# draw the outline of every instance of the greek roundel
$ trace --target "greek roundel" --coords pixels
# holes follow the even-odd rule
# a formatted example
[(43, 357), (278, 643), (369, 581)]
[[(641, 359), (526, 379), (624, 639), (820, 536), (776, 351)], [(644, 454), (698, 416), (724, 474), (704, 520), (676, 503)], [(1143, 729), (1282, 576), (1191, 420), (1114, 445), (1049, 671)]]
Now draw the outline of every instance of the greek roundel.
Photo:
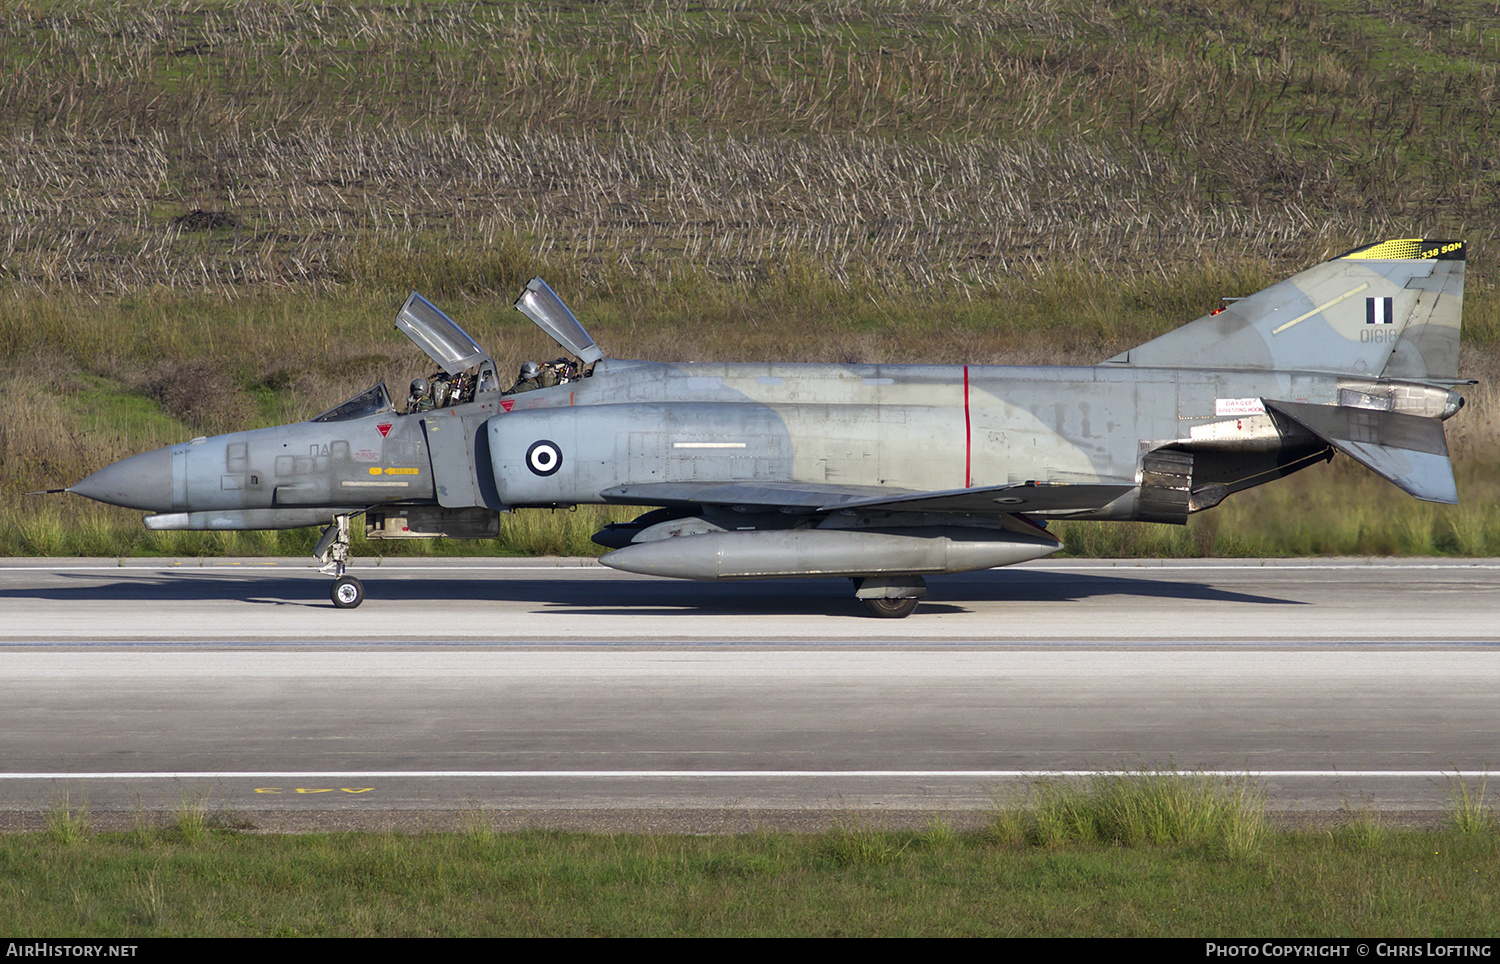
[(528, 469), (535, 475), (544, 477), (553, 475), (558, 471), (562, 463), (562, 454), (556, 443), (550, 440), (543, 439), (535, 442), (528, 448), (525, 458)]

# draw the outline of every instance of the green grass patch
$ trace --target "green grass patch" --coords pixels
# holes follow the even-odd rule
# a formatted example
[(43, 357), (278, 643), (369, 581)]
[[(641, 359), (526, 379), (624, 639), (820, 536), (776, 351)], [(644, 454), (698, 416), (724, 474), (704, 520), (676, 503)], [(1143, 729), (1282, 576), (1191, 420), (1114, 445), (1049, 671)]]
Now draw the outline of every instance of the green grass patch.
[(1454, 776), (1450, 781), (1451, 822), (1453, 831), (1466, 836), (1493, 838), (1500, 829), (1496, 814), (1488, 795), (1488, 774), (1473, 785), (1461, 776)]
[(1135, 773), (1108, 774), (1081, 780), (1060, 778), (1039, 780), (1029, 784), (1020, 797), (1004, 792), (998, 793), (991, 833), (1000, 843), (1055, 847), (1076, 842), (1128, 846), (1176, 844), (1204, 847), (1233, 857), (1254, 852), (1265, 831), (1263, 802), (1248, 778), (1235, 781), (1176, 771), (1143, 771)]
[(0, 930), (78, 936), (918, 936), (1333, 936), (1372, 932), (1394, 937), (1474, 937), (1492, 934), (1500, 921), (1500, 828), (1482, 788), (1455, 783), (1449, 828), (1439, 831), (1396, 830), (1368, 805), (1326, 831), (1284, 830), (1269, 822), (1254, 783), (1170, 770), (1140, 770), (1074, 780), (1043, 778), (998, 794), (986, 829), (960, 832), (939, 814), (917, 830), (888, 830), (849, 815), (824, 832), (699, 836), (496, 831), (484, 809), (466, 812), (459, 832), (261, 835), (240, 815), (216, 810), (203, 796), (189, 798), (163, 823), (141, 813), (129, 833), (93, 832), (85, 812), (63, 801), (46, 812), (43, 832), (0, 835)]
[(0, 927), (9, 932), (95, 937), (188, 936), (961, 936), (1337, 936), (1358, 933), (1441, 938), (1488, 936), (1500, 925), (1500, 852), (1494, 835), (1393, 830), (1357, 847), (1342, 832), (1265, 830), (1253, 851), (1231, 853), (1199, 843), (1110, 843), (1070, 840), (1046, 846), (1020, 846), (980, 833), (934, 833), (844, 826), (822, 834), (758, 833), (740, 836), (464, 832), (419, 834), (323, 833), (286, 836), (247, 834), (218, 826), (189, 838), (173, 827), (97, 834), (64, 845), (46, 833), (0, 835)]
[(88, 839), (90, 832), (90, 824), (87, 805), (82, 803), (75, 808), (66, 794), (63, 799), (52, 804), (42, 815), (46, 829), (44, 837), (56, 844), (66, 846), (79, 844)]

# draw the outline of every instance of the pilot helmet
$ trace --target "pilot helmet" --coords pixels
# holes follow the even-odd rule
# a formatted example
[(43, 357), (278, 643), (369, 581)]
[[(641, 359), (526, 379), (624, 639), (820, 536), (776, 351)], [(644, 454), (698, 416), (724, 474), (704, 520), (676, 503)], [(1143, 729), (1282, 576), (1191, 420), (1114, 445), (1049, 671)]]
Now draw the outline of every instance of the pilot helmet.
[(426, 378), (418, 377), (411, 382), (410, 389), (410, 394), (415, 397), (425, 396), (429, 390), (429, 384)]
[(520, 379), (527, 380), (534, 378), (538, 375), (540, 368), (536, 362), (532, 361), (527, 361), (521, 365), (520, 372)]

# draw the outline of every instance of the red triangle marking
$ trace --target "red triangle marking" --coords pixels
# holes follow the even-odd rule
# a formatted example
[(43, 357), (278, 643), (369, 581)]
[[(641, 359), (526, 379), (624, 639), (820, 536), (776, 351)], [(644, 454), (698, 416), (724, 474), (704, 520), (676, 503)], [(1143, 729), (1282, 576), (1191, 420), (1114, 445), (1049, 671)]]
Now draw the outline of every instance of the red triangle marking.
[(392, 423), (384, 423), (376, 426), (382, 437), (387, 437), (388, 433), (392, 426)]
[(513, 410), (514, 400), (502, 400), (500, 403), (503, 410), (508, 413)]

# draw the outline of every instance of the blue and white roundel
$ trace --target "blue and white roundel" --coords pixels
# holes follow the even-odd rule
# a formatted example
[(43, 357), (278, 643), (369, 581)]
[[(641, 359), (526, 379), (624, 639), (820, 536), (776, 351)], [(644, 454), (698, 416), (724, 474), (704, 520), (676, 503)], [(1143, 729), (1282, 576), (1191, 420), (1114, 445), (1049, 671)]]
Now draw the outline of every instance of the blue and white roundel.
[(557, 444), (550, 440), (543, 439), (535, 442), (528, 448), (525, 458), (528, 469), (534, 474), (542, 477), (551, 476), (558, 471), (562, 463), (562, 454)]

